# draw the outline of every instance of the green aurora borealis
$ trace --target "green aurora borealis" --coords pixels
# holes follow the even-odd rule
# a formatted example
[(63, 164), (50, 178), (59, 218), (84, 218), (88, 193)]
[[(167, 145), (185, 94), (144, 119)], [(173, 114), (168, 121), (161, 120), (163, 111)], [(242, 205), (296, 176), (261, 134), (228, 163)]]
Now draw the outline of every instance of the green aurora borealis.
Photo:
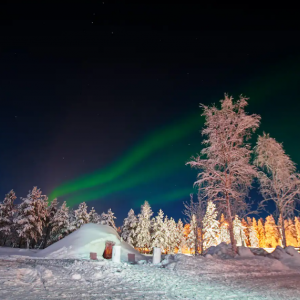
[[(131, 206), (138, 207), (144, 200), (148, 200), (151, 204), (160, 204), (189, 198), (189, 193), (193, 192), (193, 183), (197, 174), (184, 165), (188, 158), (201, 150), (201, 136), (200, 132), (204, 120), (200, 116), (201, 110), (195, 106), (195, 112), (186, 118), (156, 131), (129, 150), (118, 159), (104, 168), (64, 183), (53, 190), (49, 198), (51, 200), (62, 197), (70, 207), (84, 201), (100, 200), (104, 197), (111, 196), (117, 193), (127, 193), (132, 194)], [(300, 141), (294, 139), (292, 135), (288, 134), (292, 125), (292, 118), (297, 116), (298, 111), (295, 107), (295, 116), (287, 118), (284, 112), (284, 107), (288, 98), (296, 96), (294, 91), (289, 94), (289, 87), (297, 84), (299, 77), (299, 61), (294, 59), (254, 77), (238, 87), (230, 88), (226, 91), (235, 98), (242, 93), (250, 98), (248, 112), (261, 114), (262, 121), (259, 133), (263, 131), (268, 132), (279, 141), (283, 142), (287, 152), (296, 163), (300, 163), (299, 151)], [(156, 182), (166, 181), (169, 187), (167, 192), (158, 188)], [(223, 91), (213, 95), (216, 103), (223, 95)], [(181, 178), (189, 173), (190, 182), (181, 182)], [(172, 179), (167, 179), (173, 176), (179, 184), (173, 184)], [(150, 192), (149, 189), (149, 182), (152, 187)], [(142, 198), (145, 193), (148, 197)], [(281, 97), (285, 95), (285, 100)]]

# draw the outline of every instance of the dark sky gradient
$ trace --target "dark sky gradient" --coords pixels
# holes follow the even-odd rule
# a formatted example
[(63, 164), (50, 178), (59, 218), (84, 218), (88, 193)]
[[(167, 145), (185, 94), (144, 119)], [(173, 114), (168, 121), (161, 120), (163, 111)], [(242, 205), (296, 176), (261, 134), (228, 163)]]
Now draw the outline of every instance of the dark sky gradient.
[[(0, 85), (1, 117), (0, 196), (13, 188), (19, 197), (25, 196), (33, 186), (38, 186), (48, 195), (64, 183), (93, 172), (98, 172), (123, 159), (133, 149), (165, 128), (175, 126), (191, 115), (200, 114), (199, 103), (207, 104), (218, 101), (227, 92), (237, 98), (240, 92), (250, 97), (249, 111), (262, 115), (260, 133), (264, 130), (283, 143), (287, 152), (296, 163), (300, 164), (300, 151), (299, 86), (300, 73), (298, 16), (291, 11), (207, 10), (200, 6), (180, 5), (131, 4), (112, 1), (95, 1), (80, 5), (34, 6), (4, 5), (1, 27)], [(158, 148), (133, 167), (107, 185), (95, 187), (97, 191), (107, 188), (110, 192), (105, 196), (87, 203), (100, 212), (111, 207), (117, 217), (119, 226), (131, 207), (137, 211), (142, 201), (148, 199), (155, 212), (160, 208), (176, 219), (182, 216), (182, 201), (189, 199), (188, 192), (196, 178), (196, 172), (183, 164), (201, 149), (201, 136), (199, 132), (203, 123), (199, 116), (199, 123), (182, 138)], [(117, 190), (117, 185), (138, 176), (137, 184)], [(84, 201), (86, 190), (74, 195)], [(260, 199), (253, 191), (253, 199)]]

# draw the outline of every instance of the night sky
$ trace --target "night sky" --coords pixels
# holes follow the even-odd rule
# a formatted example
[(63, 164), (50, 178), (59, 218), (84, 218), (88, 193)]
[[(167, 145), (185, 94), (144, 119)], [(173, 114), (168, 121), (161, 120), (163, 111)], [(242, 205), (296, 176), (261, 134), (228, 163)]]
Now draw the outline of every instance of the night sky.
[[(286, 151), (296, 163), (300, 165), (300, 84), (300, 61), (298, 16), (289, 10), (268, 11), (230, 10), (208, 10), (200, 6), (184, 5), (129, 4), (125, 1), (104, 1), (84, 2), (80, 5), (38, 6), (19, 6), (10, 1), (11, 6), (4, 5), (1, 26), (0, 85), (1, 115), (0, 196), (14, 188), (18, 197), (24, 197), (34, 185), (51, 197), (57, 196), (59, 201), (67, 200), (70, 206), (84, 201), (100, 213), (110, 208), (114, 211), (119, 226), (131, 207), (137, 212), (143, 201), (147, 199), (155, 212), (161, 207), (168, 216), (182, 217), (182, 201), (188, 200), (197, 173), (184, 164), (201, 149), (201, 129), (203, 124), (198, 103), (211, 104), (220, 100), (226, 92), (236, 98), (242, 93), (250, 98), (248, 112), (261, 114), (262, 120), (259, 132), (265, 131), (284, 144)], [(251, 195), (256, 202), (260, 197), (254, 190)]]

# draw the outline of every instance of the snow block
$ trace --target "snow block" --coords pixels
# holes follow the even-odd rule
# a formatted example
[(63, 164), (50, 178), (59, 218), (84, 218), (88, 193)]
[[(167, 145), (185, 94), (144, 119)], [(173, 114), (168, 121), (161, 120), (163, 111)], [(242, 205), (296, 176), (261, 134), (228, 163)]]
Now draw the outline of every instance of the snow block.
[(130, 262), (134, 263), (135, 261), (135, 254), (128, 253), (128, 262)]
[(97, 260), (97, 253), (91, 252), (90, 253), (90, 259), (93, 260)]
[(113, 246), (112, 257), (112, 261), (118, 263), (121, 261), (121, 246), (115, 246), (117, 245)]
[(153, 264), (157, 264), (161, 262), (161, 248), (155, 247), (153, 249)]

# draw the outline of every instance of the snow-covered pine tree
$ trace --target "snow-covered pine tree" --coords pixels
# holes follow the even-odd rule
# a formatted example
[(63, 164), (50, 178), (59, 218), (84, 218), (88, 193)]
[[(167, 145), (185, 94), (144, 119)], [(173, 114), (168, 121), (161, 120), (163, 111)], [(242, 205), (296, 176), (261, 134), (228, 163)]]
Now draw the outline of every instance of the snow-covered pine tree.
[(162, 251), (166, 249), (168, 245), (167, 242), (168, 237), (167, 234), (166, 229), (167, 231), (167, 225), (165, 221), (164, 223), (164, 214), (162, 210), (160, 209), (157, 216), (152, 220), (152, 247), (156, 247), (161, 248)]
[(276, 248), (277, 245), (280, 245), (280, 234), (274, 219), (272, 215), (270, 215), (266, 217), (265, 226), (265, 239), (266, 247), (271, 248)]
[(127, 218), (124, 219), (122, 229), (121, 236), (124, 241), (128, 243), (134, 247), (136, 246), (135, 234), (135, 230), (137, 226), (137, 217), (136, 217), (133, 209), (131, 209), (129, 210)]
[(262, 248), (266, 247), (265, 236), (265, 230), (264, 228), (263, 219), (259, 219), (258, 221), (257, 228), (257, 235), (259, 242), (259, 247)]
[(204, 110), (202, 115), (206, 118), (205, 127), (201, 132), (208, 137), (202, 142), (206, 147), (202, 149), (200, 156), (192, 158), (187, 164), (200, 170), (198, 176), (198, 180), (194, 183), (201, 189), (204, 198), (217, 203), (218, 209), (221, 213), (224, 213), (229, 225), (231, 244), (234, 252), (237, 252), (236, 244), (233, 231), (233, 219), (236, 214), (242, 213), (249, 208), (249, 204), (246, 202), (249, 189), (257, 172), (254, 166), (250, 162), (252, 151), (248, 142), (252, 135), (259, 126), (260, 121), (260, 117), (254, 114), (250, 115), (245, 112), (245, 108), (248, 104), (248, 99), (240, 95), (239, 101), (233, 102), (233, 98), (225, 94), (225, 99), (221, 101), (221, 108), (219, 109), (215, 106), (210, 107), (201, 105)]
[(172, 254), (174, 253), (177, 243), (177, 228), (175, 220), (172, 217), (168, 220), (167, 225), (167, 234), (168, 232), (167, 239), (167, 248), (169, 249), (168, 252)]
[(42, 237), (43, 231), (43, 227), (45, 223), (46, 217), (47, 212), (48, 200), (47, 196), (43, 195), (41, 190), (35, 187), (29, 193), (26, 198), (21, 198), (22, 202), (18, 208), (18, 213), (15, 218), (14, 222), (16, 226), (16, 230), (18, 234), (21, 239), (20, 244), (25, 240), (28, 248), (32, 240), (33, 245)]
[(100, 224), (101, 220), (101, 218), (99, 214), (95, 211), (94, 207), (93, 206), (89, 213), (89, 223)]
[(249, 226), (249, 233), (250, 247), (257, 248), (259, 247), (259, 243), (257, 235), (257, 233), (253, 227), (252, 225), (250, 228)]
[(50, 204), (47, 208), (46, 214), (46, 218), (44, 228), (44, 233), (42, 249), (46, 247), (48, 243), (48, 238), (49, 240), (52, 229), (52, 225), (51, 221), (52, 221), (57, 211), (57, 204), (58, 206), (57, 198), (55, 198)]
[(297, 236), (296, 229), (292, 220), (290, 219), (284, 221), (285, 226), (286, 238), (286, 246), (290, 246), (297, 247), (298, 245), (297, 240)]
[(14, 202), (16, 198), (15, 194), (13, 190), (11, 190), (5, 197), (2, 203), (0, 203), (0, 239), (2, 239), (3, 240), (2, 245), (5, 245), (8, 237), (10, 237), (12, 233), (14, 223), (13, 222), (13, 218), (15, 211), (15, 207)]
[(77, 229), (76, 222), (75, 212), (74, 208), (70, 208), (68, 214), (68, 218), (69, 222), (68, 220), (69, 225), (67, 229), (68, 234), (69, 234), (73, 232)]
[(244, 232), (244, 228), (241, 221), (236, 214), (234, 221), (233, 222), (234, 236), (236, 241), (236, 245), (239, 246), (243, 246), (245, 242), (246, 238), (246, 236)]
[(219, 228), (219, 233), (217, 241), (218, 241), (218, 244), (223, 242), (229, 244), (230, 242), (230, 236), (228, 228), (228, 224), (225, 220), (225, 222), (222, 222)]
[(196, 221), (196, 216), (194, 215), (193, 214), (189, 228), (189, 233), (187, 239), (187, 245), (191, 252), (193, 251), (197, 252), (195, 250), (196, 230), (197, 226)]
[(255, 218), (253, 218), (252, 222), (248, 220), (248, 224), (250, 225), (249, 230), (249, 232), (250, 246), (254, 248), (258, 248), (259, 246), (258, 234), (257, 232), (258, 228), (257, 223)]
[(219, 230), (219, 222), (217, 219), (217, 213), (215, 204), (211, 201), (209, 201), (207, 207), (206, 213), (203, 220), (204, 241), (204, 250), (210, 247), (211, 246), (216, 246), (218, 243), (218, 237), (220, 233)]
[(186, 241), (184, 233), (184, 229), (183, 222), (179, 218), (177, 225), (177, 241), (176, 246), (178, 249), (178, 253), (180, 253), (182, 252), (182, 248), (186, 245)]
[[(300, 199), (300, 174), (296, 172), (296, 168), (295, 164), (285, 152), (282, 145), (272, 138), (267, 134), (263, 133), (263, 135), (259, 137), (255, 148), (256, 154), (256, 158), (254, 162), (261, 170), (259, 173), (260, 191), (264, 199), (262, 205), (268, 201), (272, 201), (275, 203), (277, 211), (282, 220), (284, 220), (294, 215), (295, 205), (295, 201)], [(283, 247), (286, 247), (286, 242), (284, 222), (281, 222), (281, 230)]]
[(113, 211), (112, 213), (111, 209), (108, 209), (108, 212), (106, 213), (103, 212), (100, 217), (100, 224), (105, 225), (111, 226), (113, 228), (117, 231), (117, 229), (115, 225), (114, 219), (116, 219), (116, 216), (115, 218)]
[(49, 244), (57, 241), (65, 237), (69, 232), (70, 227), (69, 218), (69, 209), (67, 205), (65, 200), (63, 203), (59, 208), (51, 221), (51, 235)]
[(153, 213), (149, 204), (146, 200), (143, 205), (141, 207), (141, 211), (139, 215), (138, 216), (138, 222), (137, 227), (135, 232), (135, 236), (137, 244), (137, 247), (142, 248), (148, 248), (152, 247), (151, 242), (151, 236), (150, 232), (151, 228), (151, 217)]
[(243, 217), (241, 221), (241, 222), (244, 229), (245, 239), (245, 246), (250, 246), (250, 235), (249, 226), (245, 219)]
[(87, 206), (85, 202), (83, 202), (79, 204), (78, 209), (74, 211), (75, 216), (75, 220), (74, 225), (76, 228), (77, 229), (81, 227), (83, 225), (88, 223), (89, 221), (89, 214), (87, 211)]

